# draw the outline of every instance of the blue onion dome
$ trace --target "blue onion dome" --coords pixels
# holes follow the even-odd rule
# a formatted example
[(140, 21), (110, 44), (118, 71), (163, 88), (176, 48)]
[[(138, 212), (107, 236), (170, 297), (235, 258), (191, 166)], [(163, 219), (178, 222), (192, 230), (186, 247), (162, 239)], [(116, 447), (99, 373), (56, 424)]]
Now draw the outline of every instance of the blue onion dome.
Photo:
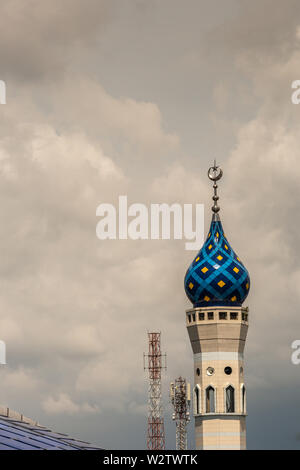
[(250, 286), (250, 278), (247, 270), (230, 245), (224, 233), (221, 221), (218, 213), (220, 209), (218, 205), (217, 186), (216, 181), (222, 177), (222, 170), (215, 165), (209, 169), (208, 175), (214, 182), (214, 206), (212, 207), (213, 215), (207, 239), (190, 266), (187, 271), (184, 282), (186, 295), (195, 307), (200, 307), (212, 305), (237, 306), (241, 306), (245, 300), (249, 292)]

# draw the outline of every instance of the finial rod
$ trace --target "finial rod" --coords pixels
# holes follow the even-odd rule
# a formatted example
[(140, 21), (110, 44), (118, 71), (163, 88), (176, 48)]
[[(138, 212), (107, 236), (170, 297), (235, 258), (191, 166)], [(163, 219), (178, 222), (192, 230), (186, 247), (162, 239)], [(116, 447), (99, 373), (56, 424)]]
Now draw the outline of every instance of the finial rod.
[(217, 190), (218, 186), (216, 182), (222, 178), (223, 172), (221, 168), (216, 164), (216, 160), (214, 160), (214, 165), (208, 169), (208, 178), (214, 182), (213, 186), (214, 190), (214, 194), (212, 198), (214, 202), (214, 204), (212, 207), (212, 211), (214, 214), (216, 216), (220, 209), (220, 208), (217, 203), (218, 199), (219, 201), (219, 195), (218, 197)]

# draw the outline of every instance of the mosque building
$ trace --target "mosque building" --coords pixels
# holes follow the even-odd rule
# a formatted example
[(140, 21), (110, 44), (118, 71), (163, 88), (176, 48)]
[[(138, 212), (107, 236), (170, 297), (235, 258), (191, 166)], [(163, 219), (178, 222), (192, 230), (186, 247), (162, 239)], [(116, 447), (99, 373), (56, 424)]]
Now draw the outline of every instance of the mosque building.
[(186, 311), (186, 324), (194, 356), (194, 380), (193, 403), (195, 422), (195, 435), (196, 449), (202, 450), (218, 449), (222, 450), (231, 449), (241, 450), (246, 448), (246, 389), (244, 379), (244, 349), (247, 335), (249, 315), (248, 308), (242, 306), (249, 292), (250, 282), (248, 271), (234, 251), (225, 235), (219, 214), (220, 209), (218, 205), (217, 182), (222, 176), (223, 172), (216, 164), (208, 170), (208, 176), (213, 182), (214, 196), (213, 194), (212, 220), (206, 241), (188, 269), (184, 279), (185, 293), (194, 306)]

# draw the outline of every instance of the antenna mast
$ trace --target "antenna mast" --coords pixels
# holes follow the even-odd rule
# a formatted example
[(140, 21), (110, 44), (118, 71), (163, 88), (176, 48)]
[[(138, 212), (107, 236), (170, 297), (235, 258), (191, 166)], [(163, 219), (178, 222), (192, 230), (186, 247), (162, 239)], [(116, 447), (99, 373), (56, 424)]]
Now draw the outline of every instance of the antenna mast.
[(149, 347), (148, 354), (144, 354), (144, 371), (146, 368), (149, 372), (149, 387), (148, 410), (147, 446), (147, 449), (152, 450), (165, 450), (165, 437), (164, 422), (162, 404), (161, 377), (161, 370), (166, 368), (166, 354), (162, 355), (161, 350), (161, 332), (152, 332), (148, 334)]
[(170, 384), (170, 396), (171, 402), (174, 408), (174, 412), (172, 418), (176, 423), (176, 450), (187, 450), (187, 425), (190, 420), (190, 384), (186, 382), (186, 379), (181, 377), (175, 379), (175, 382)]

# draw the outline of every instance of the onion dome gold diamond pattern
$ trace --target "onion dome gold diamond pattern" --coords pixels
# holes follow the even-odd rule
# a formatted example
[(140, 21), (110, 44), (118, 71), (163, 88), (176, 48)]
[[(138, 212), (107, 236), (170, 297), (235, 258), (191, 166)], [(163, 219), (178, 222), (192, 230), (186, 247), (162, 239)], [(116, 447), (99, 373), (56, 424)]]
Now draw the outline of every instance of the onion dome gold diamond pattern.
[(209, 233), (206, 241), (187, 271), (185, 278), (185, 290), (188, 297), (195, 307), (213, 305), (232, 305), (238, 306), (242, 304), (247, 297), (250, 287), (250, 280), (248, 272), (238, 256), (234, 252), (224, 234), (223, 228), (220, 220), (216, 221), (212, 220)]
[[(225, 305), (240, 306), (244, 301), (249, 293), (250, 285), (250, 278), (247, 270), (239, 258), (231, 247), (224, 233), (221, 221), (218, 213), (219, 209), (216, 202), (219, 199), (216, 191), (217, 186), (216, 181), (220, 176), (215, 177), (208, 175), (214, 182), (214, 205), (212, 208), (213, 216), (209, 232), (206, 241), (187, 271), (184, 282), (186, 294), (195, 307), (214, 305)], [(212, 169), (215, 173), (219, 167), (215, 165)]]

